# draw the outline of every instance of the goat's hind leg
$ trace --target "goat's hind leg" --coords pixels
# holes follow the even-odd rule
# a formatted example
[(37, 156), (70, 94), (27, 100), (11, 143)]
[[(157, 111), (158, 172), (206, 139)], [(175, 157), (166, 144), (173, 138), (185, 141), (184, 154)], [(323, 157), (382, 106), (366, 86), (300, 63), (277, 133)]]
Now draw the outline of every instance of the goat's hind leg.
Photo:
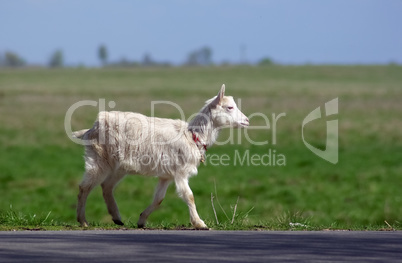
[(103, 196), (104, 199), (109, 213), (112, 217), (113, 222), (118, 225), (124, 225), (124, 224), (121, 220), (121, 218), (117, 204), (114, 198), (113, 193), (114, 189), (117, 184), (125, 175), (126, 174), (116, 173), (111, 173), (105, 180), (101, 185), (102, 186)]
[(91, 171), (87, 171), (85, 172), (83, 180), (79, 186), (79, 190), (77, 208), (77, 220), (81, 225), (83, 227), (87, 227), (88, 223), (86, 219), (85, 214), (86, 201), (89, 194), (93, 189), (96, 186), (100, 183), (107, 177), (107, 173), (103, 173), (92, 170)]
[(152, 212), (159, 207), (163, 200), (166, 194), (167, 189), (171, 181), (171, 179), (164, 179), (160, 178), (154, 194), (154, 199), (151, 205), (148, 206), (141, 214), (139, 219), (137, 223), (138, 228), (142, 228), (145, 226), (146, 222), (147, 219)]

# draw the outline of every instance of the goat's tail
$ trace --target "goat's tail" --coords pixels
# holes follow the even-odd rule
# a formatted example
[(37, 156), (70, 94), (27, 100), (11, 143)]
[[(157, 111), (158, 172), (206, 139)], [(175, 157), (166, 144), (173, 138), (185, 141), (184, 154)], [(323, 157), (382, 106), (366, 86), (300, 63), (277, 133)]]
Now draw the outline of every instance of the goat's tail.
[(85, 133), (89, 131), (91, 129), (84, 129), (77, 131), (73, 132), (73, 137), (80, 139), (84, 139), (84, 137)]
[[(94, 129), (81, 129), (83, 130), (76, 131), (72, 133), (73, 137), (86, 141), (84, 145), (92, 145), (93, 149), (98, 155), (103, 157), (107, 155), (105, 155), (105, 150), (100, 144), (96, 142), (96, 138), (97, 132), (94, 132)], [(95, 142), (94, 140), (95, 138)]]

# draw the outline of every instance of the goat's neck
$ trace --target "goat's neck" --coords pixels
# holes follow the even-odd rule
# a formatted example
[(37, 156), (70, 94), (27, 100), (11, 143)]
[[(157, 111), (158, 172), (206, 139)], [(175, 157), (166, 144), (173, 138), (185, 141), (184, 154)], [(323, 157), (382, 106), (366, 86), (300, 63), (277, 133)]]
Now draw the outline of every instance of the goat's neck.
[(204, 146), (209, 147), (214, 144), (219, 134), (219, 129), (216, 129), (212, 126), (206, 128), (208, 129), (200, 129), (197, 127), (195, 127), (189, 126), (189, 131), (196, 135), (196, 136), (202, 145), (206, 145)]
[(202, 144), (207, 146), (208, 147), (212, 145), (216, 140), (219, 134), (219, 127), (215, 127), (214, 123), (211, 116), (210, 112), (208, 108), (203, 108), (189, 124), (188, 129), (191, 132), (197, 136)]

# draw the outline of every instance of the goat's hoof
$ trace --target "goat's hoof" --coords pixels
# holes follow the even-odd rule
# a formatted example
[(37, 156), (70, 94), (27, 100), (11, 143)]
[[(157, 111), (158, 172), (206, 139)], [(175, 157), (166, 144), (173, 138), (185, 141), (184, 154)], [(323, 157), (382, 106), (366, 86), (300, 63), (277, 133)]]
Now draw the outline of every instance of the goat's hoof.
[(198, 230), (209, 230), (208, 226), (201, 220), (202, 221), (193, 224), (194, 228)]
[(86, 228), (89, 226), (87, 222), (81, 222), (80, 225), (81, 227)]
[(144, 220), (143, 216), (143, 212), (142, 214), (141, 212), (139, 220), (137, 222), (137, 227), (140, 228), (144, 228), (146, 223), (146, 217)]
[(113, 220), (113, 221), (115, 224), (123, 226), (124, 224), (124, 223), (120, 221), (122, 220), (120, 220), (116, 219), (118, 220)]

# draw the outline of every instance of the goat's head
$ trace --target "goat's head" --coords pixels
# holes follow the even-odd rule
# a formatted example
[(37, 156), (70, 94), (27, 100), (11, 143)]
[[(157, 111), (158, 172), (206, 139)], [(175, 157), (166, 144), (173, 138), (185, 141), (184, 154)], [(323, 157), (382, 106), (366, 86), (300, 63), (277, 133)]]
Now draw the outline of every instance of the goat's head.
[(232, 127), (236, 128), (243, 127), (247, 127), (249, 124), (249, 120), (238, 108), (232, 96), (224, 96), (225, 90), (225, 85), (223, 84), (217, 96), (207, 101), (209, 107), (211, 111), (211, 115), (213, 123), (214, 123), (215, 127)]

